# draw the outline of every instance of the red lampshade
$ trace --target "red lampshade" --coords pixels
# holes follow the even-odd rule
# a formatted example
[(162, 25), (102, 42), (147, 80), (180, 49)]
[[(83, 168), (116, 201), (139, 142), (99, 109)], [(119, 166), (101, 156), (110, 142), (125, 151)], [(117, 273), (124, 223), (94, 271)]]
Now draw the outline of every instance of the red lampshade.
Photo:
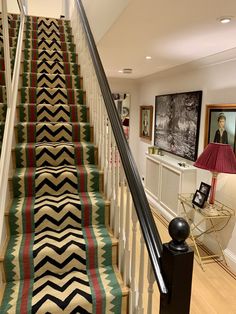
[(199, 157), (195, 163), (194, 166), (200, 168), (211, 171), (211, 172), (235, 174), (236, 172), (236, 158), (231, 146), (229, 144), (211, 143), (210, 143)]

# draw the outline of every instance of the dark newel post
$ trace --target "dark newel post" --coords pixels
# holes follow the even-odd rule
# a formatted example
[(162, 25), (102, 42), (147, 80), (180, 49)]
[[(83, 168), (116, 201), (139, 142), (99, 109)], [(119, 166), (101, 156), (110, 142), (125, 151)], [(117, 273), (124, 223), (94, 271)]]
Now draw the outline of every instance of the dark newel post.
[(189, 248), (185, 241), (188, 237), (190, 231), (188, 223), (182, 218), (174, 218), (169, 225), (169, 233), (172, 239), (172, 241), (163, 245), (163, 254), (161, 264), (164, 279), (168, 289), (168, 295), (164, 298), (161, 297), (160, 306), (160, 314), (190, 314), (190, 309), (191, 291), (192, 281), (193, 261), (194, 255), (193, 250)]

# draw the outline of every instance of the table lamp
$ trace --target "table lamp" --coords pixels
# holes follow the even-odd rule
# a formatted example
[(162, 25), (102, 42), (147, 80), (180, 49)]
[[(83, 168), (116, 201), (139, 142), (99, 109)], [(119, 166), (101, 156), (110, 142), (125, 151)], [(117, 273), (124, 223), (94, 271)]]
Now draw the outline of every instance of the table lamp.
[(221, 173), (236, 174), (236, 160), (235, 155), (232, 149), (231, 145), (227, 144), (215, 143), (209, 143), (203, 152), (198, 158), (194, 165), (196, 167), (207, 170), (212, 172), (212, 178), (211, 191), (210, 196), (209, 203), (213, 205), (215, 200), (215, 196), (217, 179), (218, 174)]

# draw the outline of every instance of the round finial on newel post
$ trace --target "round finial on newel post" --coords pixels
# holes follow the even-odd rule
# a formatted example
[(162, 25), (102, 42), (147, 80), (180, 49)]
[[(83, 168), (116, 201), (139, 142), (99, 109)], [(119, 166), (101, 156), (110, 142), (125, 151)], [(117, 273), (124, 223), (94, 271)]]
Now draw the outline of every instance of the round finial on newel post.
[(186, 242), (185, 241), (188, 237), (190, 232), (190, 228), (189, 225), (186, 220), (180, 217), (176, 217), (178, 218), (174, 218), (170, 223), (168, 229), (170, 235), (172, 239), (173, 240), (169, 242), (169, 246), (171, 250), (177, 251), (180, 252), (184, 252), (188, 251), (188, 246)]

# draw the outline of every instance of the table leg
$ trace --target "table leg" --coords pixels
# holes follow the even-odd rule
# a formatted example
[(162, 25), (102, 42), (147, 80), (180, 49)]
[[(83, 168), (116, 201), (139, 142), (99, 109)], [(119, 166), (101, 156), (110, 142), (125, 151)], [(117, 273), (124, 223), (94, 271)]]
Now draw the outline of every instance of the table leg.
[(213, 219), (209, 219), (210, 223), (211, 223), (212, 229), (215, 235), (215, 239), (217, 243), (221, 253), (221, 255), (226, 265), (227, 265), (227, 262), (225, 258), (222, 246), (220, 240), (219, 241), (217, 230), (216, 232), (215, 226), (212, 220)]
[(202, 260), (198, 247), (197, 242), (195, 240), (195, 236), (193, 234), (191, 224), (192, 224), (187, 214), (187, 212), (185, 206), (183, 202), (181, 202), (182, 206), (184, 210), (184, 214), (187, 221), (190, 227), (190, 238), (192, 239), (194, 246), (196, 250), (197, 255), (199, 260), (200, 265), (203, 271), (205, 271), (205, 269), (204, 269)]

